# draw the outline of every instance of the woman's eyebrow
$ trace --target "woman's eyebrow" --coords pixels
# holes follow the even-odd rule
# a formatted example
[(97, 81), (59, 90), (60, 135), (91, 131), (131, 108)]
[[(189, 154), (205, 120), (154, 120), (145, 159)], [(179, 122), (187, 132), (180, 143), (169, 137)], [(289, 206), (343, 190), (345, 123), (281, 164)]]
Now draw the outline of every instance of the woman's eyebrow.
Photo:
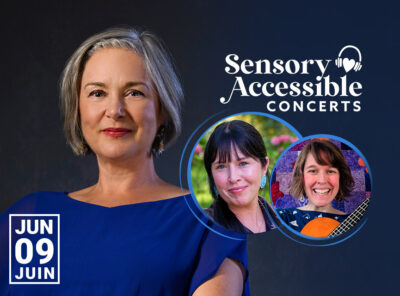
[(253, 159), (253, 157), (247, 156), (242, 156), (244, 157), (240, 157), (236, 158), (239, 160), (248, 159)]
[(238, 157), (237, 156), (236, 161), (241, 161), (247, 159), (254, 159), (252, 157), (248, 156), (244, 156), (242, 157)]
[(85, 84), (84, 88), (87, 88), (89, 86), (94, 86), (105, 87), (106, 85), (104, 83), (100, 82), (90, 82), (86, 84)]
[(313, 165), (306, 166), (305, 169), (314, 168), (317, 166), (313, 164)]
[(143, 85), (144, 86), (148, 89), (150, 89), (150, 88), (146, 82), (139, 81), (135, 82), (136, 81), (129, 81), (131, 82), (127, 82), (125, 85), (125, 87), (130, 87), (139, 85)]
[[(147, 83), (140, 81), (128, 81), (124, 86), (124, 88), (129, 87), (140, 85), (142, 85), (149, 89), (149, 85), (148, 87)], [(86, 84), (85, 84), (84, 88), (87, 88), (89, 86), (95, 86), (102, 87), (106, 87), (106, 84), (102, 82), (90, 82)]]

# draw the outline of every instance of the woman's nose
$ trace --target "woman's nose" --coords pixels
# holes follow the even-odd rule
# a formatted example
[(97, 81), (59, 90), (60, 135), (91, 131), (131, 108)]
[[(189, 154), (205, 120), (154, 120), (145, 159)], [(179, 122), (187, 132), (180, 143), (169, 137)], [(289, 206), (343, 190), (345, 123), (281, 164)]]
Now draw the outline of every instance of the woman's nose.
[(238, 170), (233, 166), (231, 167), (229, 167), (229, 172), (228, 181), (232, 183), (234, 183), (238, 181), (239, 179), (240, 181), (240, 175)]
[(319, 172), (317, 176), (317, 182), (320, 183), (326, 183), (327, 177), (326, 173), (322, 172)]
[(115, 96), (109, 97), (109, 98), (106, 111), (106, 116), (114, 119), (115, 120), (116, 120), (124, 116), (125, 116), (125, 111), (124, 104), (120, 97), (117, 95), (113, 95)]

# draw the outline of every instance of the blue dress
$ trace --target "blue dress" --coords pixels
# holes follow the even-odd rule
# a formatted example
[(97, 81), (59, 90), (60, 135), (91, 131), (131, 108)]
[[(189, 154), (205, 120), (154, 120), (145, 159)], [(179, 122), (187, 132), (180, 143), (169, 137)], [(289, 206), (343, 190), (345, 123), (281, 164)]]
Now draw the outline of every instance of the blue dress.
[[(73, 200), (64, 193), (38, 192), (25, 197), (0, 216), (0, 295), (119, 295), (190, 295), (203, 283), (214, 276), (223, 260), (227, 257), (242, 262), (247, 269), (246, 244), (245, 235), (228, 233), (234, 238), (225, 237), (215, 233), (205, 226), (217, 227), (200, 210), (189, 195), (157, 201), (126, 205), (109, 208)], [(60, 284), (9, 284), (9, 215), (14, 213), (23, 214), (60, 214), (60, 260), (59, 264)], [(247, 274), (243, 295), (250, 295)], [(25, 252), (21, 257), (27, 257)]]

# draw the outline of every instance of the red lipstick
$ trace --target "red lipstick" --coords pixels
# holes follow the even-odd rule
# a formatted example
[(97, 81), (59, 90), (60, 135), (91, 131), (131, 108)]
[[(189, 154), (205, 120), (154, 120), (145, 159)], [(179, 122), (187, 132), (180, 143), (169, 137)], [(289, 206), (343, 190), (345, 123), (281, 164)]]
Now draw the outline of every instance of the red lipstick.
[(107, 128), (102, 131), (107, 135), (115, 138), (122, 137), (131, 132), (131, 130), (130, 129), (122, 128)]

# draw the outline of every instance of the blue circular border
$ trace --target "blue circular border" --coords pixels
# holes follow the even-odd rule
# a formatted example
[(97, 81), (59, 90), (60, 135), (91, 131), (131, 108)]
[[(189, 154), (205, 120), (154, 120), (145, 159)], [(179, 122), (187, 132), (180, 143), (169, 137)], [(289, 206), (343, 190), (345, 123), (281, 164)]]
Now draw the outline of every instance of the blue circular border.
[[(193, 147), (188, 161), (187, 174), (187, 181), (191, 195), (195, 205), (199, 208), (204, 215), (206, 215), (195, 197), (192, 185), (191, 178), (191, 167), (195, 149), (199, 142), (209, 130), (213, 126), (228, 118), (239, 115), (245, 115), (249, 114), (258, 115), (270, 118), (277, 121), (281, 123), (287, 127), (300, 139), (302, 139), (301, 134), (290, 124), (284, 120), (276, 116), (269, 114), (261, 112), (251, 111), (246, 112), (242, 112), (233, 114), (226, 116), (211, 124), (201, 135), (195, 143), (194, 147)], [(184, 156), (190, 142), (197, 132), (206, 124), (212, 119), (221, 114), (225, 112), (222, 111), (211, 116), (201, 123), (190, 136), (186, 143), (184, 148), (182, 152), (179, 169), (180, 186), (183, 188), (182, 175), (182, 165)], [(246, 238), (240, 238), (229, 236), (232, 235), (244, 235), (227, 230), (226, 231), (230, 233), (230, 235), (224, 234), (214, 229), (202, 221), (196, 214), (187, 202), (186, 203), (190, 210), (195, 217), (206, 227), (210, 230), (217, 234), (227, 238), (238, 240), (243, 240)]]
[[(281, 228), (283, 227), (278, 227), (279, 231), (287, 237), (295, 241), (304, 245), (321, 247), (325, 246), (329, 246), (341, 243), (354, 235), (364, 226), (368, 219), (365, 217), (362, 219), (354, 230), (344, 237), (340, 235), (336, 238), (318, 238), (304, 235), (299, 232), (294, 230), (289, 226), (281, 219), (280, 215), (276, 213), (275, 205), (272, 205), (282, 226), (296, 236), (296, 237), (292, 237)], [(271, 173), (271, 178), (275, 172), (276, 166), (280, 160), (290, 149), (306, 140), (318, 138), (327, 138), (335, 140), (345, 144), (354, 150), (363, 160), (367, 168), (371, 184), (371, 193), (373, 185), (371, 169), (365, 157), (353, 144), (346, 140), (340, 137), (328, 134), (316, 134), (301, 138), (283, 151), (276, 162)], [(311, 242), (315, 243), (328, 241), (329, 239), (333, 242), (322, 244), (312, 244)], [(303, 239), (310, 242), (303, 242), (295, 238), (297, 237)], [(271, 189), (271, 183), (272, 177), (270, 180), (270, 191)]]

